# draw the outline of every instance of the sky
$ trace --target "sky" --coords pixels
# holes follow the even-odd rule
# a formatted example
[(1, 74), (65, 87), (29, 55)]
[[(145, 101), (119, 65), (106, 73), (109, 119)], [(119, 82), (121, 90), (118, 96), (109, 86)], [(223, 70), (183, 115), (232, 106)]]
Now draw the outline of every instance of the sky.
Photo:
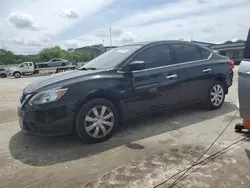
[(41, 49), (58, 45), (65, 49), (82, 47), (87, 45), (102, 44), (106, 46), (110, 45), (110, 29), (111, 27), (112, 45), (121, 45), (140, 41), (163, 40), (193, 40), (216, 43), (220, 43), (229, 40), (246, 39), (247, 33), (250, 26), (249, 22), (250, 14), (250, 0), (0, 0), (0, 48), (12, 51), (17, 54), (33, 54), (38, 53)]

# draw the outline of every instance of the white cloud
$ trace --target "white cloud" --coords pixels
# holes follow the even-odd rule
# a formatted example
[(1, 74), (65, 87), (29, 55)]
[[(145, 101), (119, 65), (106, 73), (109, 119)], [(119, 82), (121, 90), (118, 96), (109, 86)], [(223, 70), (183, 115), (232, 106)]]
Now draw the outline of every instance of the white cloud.
[[(106, 38), (110, 36), (110, 28), (102, 28), (104, 29), (100, 29), (95, 32), (96, 33), (95, 36), (98, 37), (102, 38)], [(111, 35), (114, 37), (120, 37), (123, 33), (124, 32), (120, 29), (112, 29), (111, 27)]]
[[(115, 45), (121, 45), (127, 43), (136, 41), (136, 37), (130, 32), (115, 28), (111, 28), (111, 36)], [(103, 28), (105, 29), (100, 29), (94, 32), (96, 37), (98, 38), (102, 38), (100, 39), (108, 41), (110, 40), (110, 28)]]
[[(4, 19), (3, 20), (0, 25), (0, 30), (2, 33), (0, 36), (0, 42), (8, 38), (13, 38), (13, 33), (17, 33), (25, 41), (32, 41), (35, 39), (39, 39), (39, 40), (47, 34), (51, 35), (49, 42), (50, 45), (54, 45), (61, 44), (63, 39), (59, 39), (59, 41), (56, 39), (59, 34), (66, 31), (71, 28), (78, 25), (83, 22), (89, 16), (97, 12), (101, 9), (111, 4), (114, 0), (97, 0), (93, 1), (85, 0), (78, 1), (80, 0), (52, 0), (54, 1), (46, 0), (38, 0), (34, 1), (28, 0), (21, 3), (17, 0), (13, 0), (13, 3), (11, 0), (11, 6), (0, 6), (0, 19)], [(78, 19), (66, 19), (58, 14), (64, 7), (75, 7), (79, 10), (77, 10)], [(21, 49), (17, 44), (15, 45), (10, 44), (9, 41), (5, 41), (4, 45), (12, 51), (20, 53)], [(73, 9), (66, 9), (66, 17), (71, 18), (77, 17)], [(44, 38), (44, 42), (49, 40)], [(38, 48), (34, 47), (32, 48), (35, 50)], [(28, 49), (27, 51), (32, 51), (32, 49)], [(26, 50), (23, 51), (26, 53)]]
[(84, 42), (80, 40), (74, 39), (69, 39), (71, 40), (67, 40), (63, 43), (69, 48), (79, 48), (84, 46)]
[[(230, 0), (219, 1), (211, 0), (210, 3), (205, 3), (200, 6), (196, 7), (197, 2), (193, 1), (186, 1), (170, 5), (167, 8), (157, 7), (148, 11), (144, 11), (117, 22), (114, 26), (131, 32), (135, 36), (137, 40), (171, 40), (183, 38), (186, 40), (192, 39), (210, 42), (226, 41), (234, 38), (245, 39), (249, 26), (243, 18), (249, 18), (250, 14), (249, 9), (250, 5), (250, 1), (243, 3), (243, 0), (236, 1)], [(219, 6), (217, 5), (224, 3), (224, 6), (240, 3), (236, 6), (227, 7), (216, 10), (212, 9)], [(210, 4), (217, 4), (213, 6)], [(202, 15), (199, 13), (203, 11)], [(208, 8), (202, 7), (207, 6)], [(175, 17), (178, 14), (174, 19), (173, 14)], [(168, 19), (170, 17), (173, 19)]]
[(38, 29), (37, 25), (34, 21), (33, 17), (31, 15), (24, 13), (11, 13), (11, 15), (9, 17), (9, 21), (13, 24), (14, 24), (15, 27), (21, 29), (29, 29), (36, 30)]
[(126, 18), (123, 20), (119, 21), (119, 26), (125, 25), (129, 26), (134, 25), (138, 25), (154, 21), (165, 19), (165, 20), (170, 19), (179, 19), (177, 18), (183, 15), (190, 16), (187, 14), (193, 14), (197, 13), (210, 14), (212, 10), (219, 7), (219, 6), (232, 5), (236, 5), (246, 1), (244, 0), (219, 0), (221, 1), (215, 0), (210, 0), (208, 4), (203, 0), (198, 1), (194, 0), (182, 0), (184, 1), (177, 2), (173, 1), (172, 3), (167, 3), (155, 8), (155, 7), (151, 9), (144, 11), (142, 11), (136, 14)]
[(79, 48), (81, 47), (90, 45), (95, 44), (100, 44), (101, 42), (102, 41), (97, 38), (93, 36), (80, 36), (78, 37), (77, 37), (73, 39), (71, 39), (64, 41), (63, 47), (68, 48)]
[(79, 16), (79, 14), (77, 10), (72, 8), (68, 8), (66, 9), (62, 9), (60, 13), (60, 15), (69, 19), (77, 19)]
[(45, 37), (38, 39), (32, 39), (26, 40), (23, 38), (19, 36), (14, 36), (13, 38), (9, 40), (11, 42), (15, 44), (26, 46), (36, 47), (37, 46), (44, 46), (45, 43), (49, 41), (49, 38), (45, 36)]
[(136, 37), (131, 34), (133, 33), (129, 32), (124, 32), (121, 36), (121, 37), (116, 40), (121, 43), (123, 43), (121, 44), (135, 42), (136, 41)]
[[(189, 40), (191, 39), (212, 42), (228, 41), (234, 38), (245, 39), (249, 26), (245, 20), (250, 17), (250, 0), (208, 0), (189, 0), (173, 1), (170, 3), (164, 3), (156, 7), (155, 5), (148, 9), (138, 9), (133, 15), (130, 11), (118, 12), (117, 13), (123, 16), (121, 20), (116, 19), (115, 15), (105, 23), (108, 18), (102, 18), (102, 11), (105, 16), (106, 7), (112, 4), (113, 0), (97, 0), (93, 1), (85, 0), (35, 0), (37, 1), (26, 0), (21, 3), (17, 0), (13, 0), (11, 6), (4, 5), (0, 6), (0, 41), (6, 48), (18, 53), (34, 52), (41, 48), (56, 45), (61, 45), (66, 48), (71, 47), (75, 48), (88, 45), (104, 43), (106, 45), (110, 45), (109, 34), (110, 36), (109, 27), (112, 27), (112, 45), (120, 45), (136, 41), (150, 40), (181, 39)], [(93, 15), (95, 20), (92, 24), (88, 23)], [(88, 28), (87, 30), (83, 29), (85, 22)], [(97, 24), (96, 20), (104, 20)], [(112, 15), (116, 13), (114, 9)], [(95, 18), (96, 14), (100, 18)]]

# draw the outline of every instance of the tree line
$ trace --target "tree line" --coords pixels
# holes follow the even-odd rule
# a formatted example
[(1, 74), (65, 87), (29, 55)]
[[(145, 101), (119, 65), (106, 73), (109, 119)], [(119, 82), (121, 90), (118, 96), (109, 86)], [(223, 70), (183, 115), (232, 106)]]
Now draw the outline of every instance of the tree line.
[(56, 46), (49, 48), (45, 48), (41, 50), (38, 54), (30, 55), (17, 55), (10, 51), (2, 49), (0, 49), (0, 64), (2, 65), (15, 64), (20, 64), (20, 63), (29, 61), (36, 62), (45, 62), (50, 60), (54, 58), (61, 58), (66, 59), (71, 61), (82, 62), (87, 62), (91, 60), (95, 57), (95, 54), (96, 50), (103, 51), (104, 51), (104, 48), (102, 44), (98, 45), (95, 45), (87, 47), (85, 47), (82, 49), (77, 50), (71, 49), (65, 50), (59, 47), (60, 46)]

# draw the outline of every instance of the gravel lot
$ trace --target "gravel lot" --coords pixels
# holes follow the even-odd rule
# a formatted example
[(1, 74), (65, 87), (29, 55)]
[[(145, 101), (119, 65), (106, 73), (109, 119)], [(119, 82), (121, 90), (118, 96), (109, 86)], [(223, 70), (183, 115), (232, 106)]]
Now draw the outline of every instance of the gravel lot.
[[(32, 187), (55, 187), (108, 188), (119, 187), (144, 188), (153, 186), (193, 163), (217, 136), (232, 118), (237, 110), (237, 73), (234, 79), (234, 84), (230, 89), (230, 94), (226, 97), (226, 101), (221, 109), (214, 111), (206, 111), (194, 106), (188, 108), (178, 109), (128, 122), (108, 141), (93, 145), (84, 144), (74, 136), (52, 137), (38, 137), (28, 136), (20, 131), (16, 109), (19, 94), (24, 87), (40, 77), (29, 77), (17, 79), (10, 78), (0, 79), (0, 160), (0, 187), (19, 188)], [(236, 145), (212, 162), (205, 165), (190, 175), (175, 187), (187, 188), (226, 187), (250, 188), (250, 146), (248, 140)], [(234, 125), (241, 121), (238, 113), (231, 125), (211, 150), (207, 156), (241, 138), (249, 137), (249, 133), (234, 133)], [(168, 187), (168, 182), (160, 187)]]

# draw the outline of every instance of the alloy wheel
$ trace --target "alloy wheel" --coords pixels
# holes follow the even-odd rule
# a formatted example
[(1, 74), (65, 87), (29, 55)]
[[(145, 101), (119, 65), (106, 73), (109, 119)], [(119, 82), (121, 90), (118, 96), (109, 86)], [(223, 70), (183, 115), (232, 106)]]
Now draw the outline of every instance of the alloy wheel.
[(210, 95), (211, 101), (214, 106), (218, 106), (221, 105), (222, 101), (223, 102), (224, 95), (224, 91), (222, 86), (218, 84), (216, 86), (215, 84), (212, 90)]
[(84, 121), (84, 126), (86, 131), (88, 135), (94, 138), (101, 138), (106, 136), (112, 129), (114, 125), (115, 121), (114, 113), (113, 113), (111, 109), (106, 106), (100, 105), (101, 106), (97, 106), (91, 109), (87, 114)]

